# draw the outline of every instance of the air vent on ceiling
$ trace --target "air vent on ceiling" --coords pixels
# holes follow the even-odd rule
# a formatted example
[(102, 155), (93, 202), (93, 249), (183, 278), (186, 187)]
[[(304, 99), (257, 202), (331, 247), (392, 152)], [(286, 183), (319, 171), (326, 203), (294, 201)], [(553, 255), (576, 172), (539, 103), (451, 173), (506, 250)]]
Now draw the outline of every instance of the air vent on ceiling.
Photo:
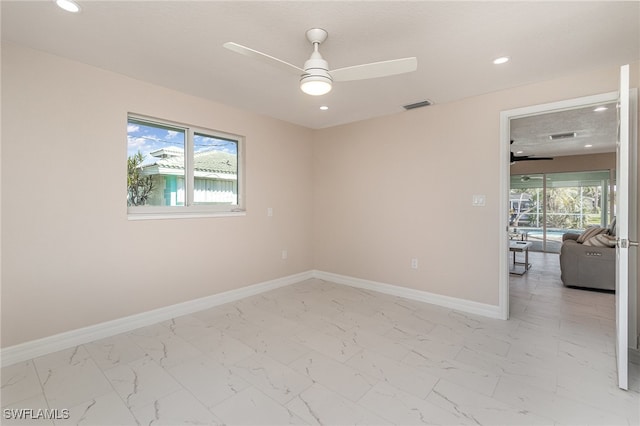
[(417, 108), (429, 106), (433, 104), (433, 102), (429, 100), (426, 100), (415, 103), (402, 106), (407, 110), (409, 110)]
[(550, 135), (549, 137), (551, 141), (566, 139), (574, 138), (578, 135), (577, 134), (576, 132), (569, 132), (565, 133), (561, 133)]

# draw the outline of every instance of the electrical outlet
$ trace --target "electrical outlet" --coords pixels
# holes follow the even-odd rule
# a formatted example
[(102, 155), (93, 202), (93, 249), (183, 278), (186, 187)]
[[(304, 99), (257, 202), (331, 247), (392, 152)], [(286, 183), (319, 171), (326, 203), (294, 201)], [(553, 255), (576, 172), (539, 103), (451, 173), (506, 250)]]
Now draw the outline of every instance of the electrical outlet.
[(282, 253), (281, 255), (283, 260), (286, 260), (288, 257), (288, 253), (286, 249), (284, 249), (283, 251), (282, 249)]
[(416, 258), (412, 258), (411, 261), (411, 268), (414, 269), (418, 269), (418, 259)]
[(273, 208), (269, 207), (268, 209), (267, 207), (267, 215), (268, 217), (272, 217), (273, 215)]

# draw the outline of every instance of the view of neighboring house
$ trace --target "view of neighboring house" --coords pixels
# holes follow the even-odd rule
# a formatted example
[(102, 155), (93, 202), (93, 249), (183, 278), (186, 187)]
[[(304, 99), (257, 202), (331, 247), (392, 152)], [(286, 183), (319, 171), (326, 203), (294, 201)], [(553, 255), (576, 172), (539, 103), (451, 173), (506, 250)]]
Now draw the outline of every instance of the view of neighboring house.
[[(194, 153), (194, 203), (218, 203), (237, 204), (237, 155), (217, 150), (208, 150)], [(153, 190), (148, 200), (148, 205), (161, 206), (177, 206), (184, 205), (185, 199), (185, 163), (184, 150), (173, 146), (150, 152), (151, 156), (157, 159), (150, 164), (141, 165), (142, 175), (152, 176)]]

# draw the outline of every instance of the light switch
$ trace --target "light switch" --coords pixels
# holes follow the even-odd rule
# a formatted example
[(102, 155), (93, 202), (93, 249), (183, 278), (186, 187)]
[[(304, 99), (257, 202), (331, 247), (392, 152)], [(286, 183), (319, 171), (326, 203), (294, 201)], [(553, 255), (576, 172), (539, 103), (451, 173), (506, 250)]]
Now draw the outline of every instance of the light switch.
[(472, 200), (472, 206), (485, 206), (486, 198), (487, 197), (483, 194), (481, 195), (473, 195)]

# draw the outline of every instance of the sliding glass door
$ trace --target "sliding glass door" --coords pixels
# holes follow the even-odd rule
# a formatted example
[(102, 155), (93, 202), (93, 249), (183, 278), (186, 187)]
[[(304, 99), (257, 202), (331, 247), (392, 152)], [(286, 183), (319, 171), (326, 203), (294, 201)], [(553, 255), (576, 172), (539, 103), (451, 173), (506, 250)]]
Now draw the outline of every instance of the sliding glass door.
[(514, 235), (532, 242), (531, 251), (559, 252), (563, 234), (567, 232), (581, 232), (589, 226), (596, 225), (605, 227), (610, 222), (610, 171), (603, 171), (517, 175), (511, 175), (510, 208), (510, 225)]

